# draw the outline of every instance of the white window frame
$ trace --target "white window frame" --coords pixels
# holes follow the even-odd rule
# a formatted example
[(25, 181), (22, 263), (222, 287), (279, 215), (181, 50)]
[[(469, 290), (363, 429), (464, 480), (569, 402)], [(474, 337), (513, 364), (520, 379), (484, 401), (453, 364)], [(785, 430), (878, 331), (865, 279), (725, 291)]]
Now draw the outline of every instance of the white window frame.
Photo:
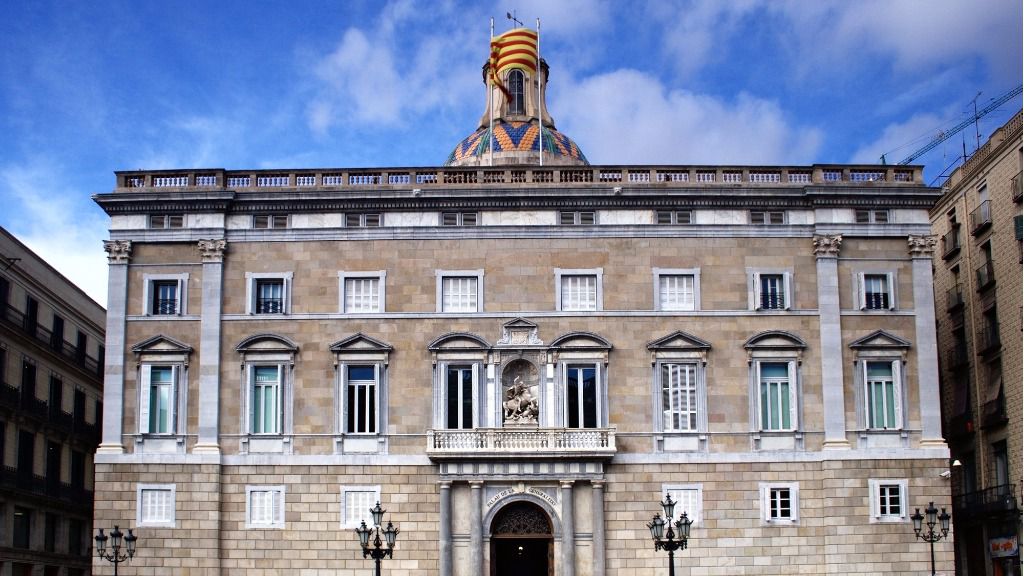
[[(788, 269), (777, 269), (773, 270), (765, 269), (748, 269), (747, 273), (748, 279), (748, 285), (750, 286), (748, 306), (750, 310), (780, 311), (793, 309), (792, 271)], [(784, 306), (780, 308), (763, 308), (761, 305), (761, 278), (768, 275), (773, 276), (781, 276), (783, 283), (783, 290)]]
[[(181, 363), (146, 362), (140, 365), (138, 399), (138, 430), (140, 434), (156, 436), (172, 436), (178, 433), (179, 427), (179, 397), (181, 389), (182, 376), (185, 372), (184, 367)], [(166, 432), (155, 432), (151, 430), (150, 423), (152, 408), (151, 394), (152, 382), (152, 371), (153, 367), (170, 367), (172, 372), (170, 399), (170, 406), (171, 412), (170, 418), (171, 430)]]
[[(245, 428), (246, 434), (252, 437), (275, 437), (284, 435), (285, 392), (287, 385), (287, 376), (289, 369), (288, 365), (282, 362), (263, 361), (246, 362), (246, 393)], [(278, 373), (277, 390), (277, 398), (275, 432), (255, 432), (254, 410), (255, 406), (255, 376), (257, 367), (275, 367)]]
[[(143, 274), (143, 290), (142, 315), (163, 317), (172, 316), (182, 316), (187, 315), (187, 290), (189, 273), (183, 273), (179, 274)], [(177, 305), (175, 314), (154, 314), (151, 301), (155, 288), (155, 282), (168, 282), (172, 281), (177, 283), (176, 292)]]
[[(362, 520), (368, 520), (367, 525), (372, 524), (372, 518), (369, 513), (369, 508), (381, 500), (381, 489), (380, 485), (365, 485), (361, 486), (355, 485), (347, 486), (343, 485), (339, 487), (340, 497), (340, 511), (339, 526), (343, 529), (351, 529), (358, 528)], [(357, 518), (353, 519), (348, 517), (348, 493), (374, 493), (373, 501), (367, 509), (365, 517)]]
[[(555, 268), (554, 272), (555, 278), (555, 293), (556, 305), (555, 307), (557, 311), (580, 312), (603, 311), (603, 268), (581, 269), (569, 269)], [(595, 278), (596, 286), (596, 292), (595, 296), (596, 300), (594, 308), (576, 308), (566, 309), (562, 298), (563, 277), (590, 276)]]
[[(136, 526), (147, 527), (157, 527), (176, 528), (176, 484), (137, 484), (136, 515)], [(158, 492), (166, 492), (170, 494), (170, 500), (169, 507), (170, 519), (165, 519), (155, 520), (147, 519), (143, 505), (144, 497), (144, 493), (149, 491)]]
[[(250, 315), (269, 316), (274, 316), (287, 315), (291, 313), (291, 291), (292, 286), (293, 272), (265, 273), (260, 273), (246, 272), (246, 313)], [(282, 280), (282, 312), (278, 313), (260, 313), (256, 312), (257, 290), (257, 281), (262, 280)]]
[[(706, 420), (706, 408), (703, 396), (704, 389), (702, 363), (697, 360), (664, 360), (656, 363), (658, 387), (657, 385), (661, 431), (672, 433), (692, 433), (703, 432), (705, 428), (703, 424)], [(666, 420), (671, 413), (678, 412), (670, 406), (666, 406), (664, 400), (665, 380), (664, 371), (669, 366), (685, 366), (692, 366), (693, 372), (693, 383), (694, 399), (693, 406), (694, 424), (692, 428), (679, 428), (667, 426)]]
[[(579, 430), (603, 428), (607, 426), (607, 388), (605, 380), (606, 372), (602, 362), (595, 359), (565, 359), (560, 364), (561, 384), (559, 388), (562, 402), (561, 414), (563, 427), (569, 428), (569, 404), (568, 400), (569, 392), (569, 366), (584, 367), (592, 366), (595, 370), (595, 380), (596, 388), (595, 393), (596, 427), (588, 428), (583, 425), (583, 403), (579, 402), (577, 407), (578, 425), (571, 429)], [(582, 395), (582, 388), (577, 392)]]
[[(764, 525), (795, 525), (799, 524), (799, 482), (760, 482), (759, 486), (761, 509), (761, 520)], [(790, 505), (790, 518), (774, 518), (771, 516), (772, 510), (772, 491), (789, 489)]]
[[(758, 358), (753, 362), (754, 391), (756, 395), (756, 404), (757, 408), (756, 423), (757, 430), (762, 433), (790, 433), (798, 431), (800, 428), (798, 399), (800, 395), (798, 391), (799, 388), (797, 362), (790, 358)], [(789, 391), (789, 402), (790, 426), (775, 429), (766, 427), (762, 419), (763, 405), (761, 390), (762, 383), (761, 366), (765, 364), (787, 364), (787, 380)]]
[[(654, 280), (654, 296), (655, 310), (664, 311), (693, 311), (700, 310), (700, 268), (681, 269), (653, 268), (652, 272)], [(662, 278), (675, 277), (677, 276), (690, 276), (692, 280), (693, 304), (691, 308), (679, 307), (667, 307), (662, 300), (661, 289), (661, 282)]]
[[(454, 360), (442, 363), (440, 373), (441, 399), (439, 428), (447, 430), (470, 430), (481, 426), (482, 410), (480, 404), (481, 378), (482, 364), (475, 361), (468, 361), (462, 362)], [(448, 410), (449, 399), (448, 388), (448, 369), (455, 367), (467, 367), (471, 368), (470, 387), (471, 403), (473, 412), (470, 416), (470, 428), (462, 428), (463, 417), (457, 418), (458, 427), (452, 428), (448, 426), (449, 415)], [(461, 412), (462, 401), (457, 404)], [(463, 384), (461, 389), (465, 389)]]
[[(369, 361), (365, 362), (351, 361), (340, 364), (341, 388), (340, 396), (342, 408), (340, 416), (341, 418), (339, 430), (342, 435), (377, 436), (381, 434), (381, 402), (380, 404), (382, 380), (384, 369), (382, 363)], [(348, 426), (349, 414), (352, 408), (348, 400), (348, 390), (350, 383), (348, 370), (353, 367), (371, 367), (374, 372), (373, 381), (373, 395), (369, 400), (374, 406), (374, 412), (373, 431), (349, 431)]]
[[(858, 398), (862, 404), (862, 424), (865, 430), (872, 432), (900, 431), (906, 428), (905, 406), (907, 402), (905, 388), (902, 359), (889, 356), (882, 357), (860, 356), (857, 358), (860, 393)], [(894, 389), (893, 396), (895, 400), (894, 413), (895, 427), (876, 427), (870, 426), (871, 413), (870, 396), (868, 385), (868, 363), (877, 363), (890, 364)]]
[[(676, 520), (683, 512), (687, 513), (688, 519), (692, 521), (691, 527), (700, 527), (703, 522), (703, 487), (701, 483), (692, 483), (688, 484), (662, 484), (661, 495), (669, 494), (677, 504), (674, 510)], [(686, 494), (693, 495), (693, 510), (687, 509), (684, 493)]]
[[(339, 287), (339, 312), (345, 314), (367, 314), (382, 313), (386, 310), (385, 305), (385, 290), (386, 270), (360, 272), (350, 271), (338, 271)], [(363, 279), (374, 279), (378, 282), (377, 291), (377, 310), (350, 310), (347, 299), (349, 295), (347, 285), (348, 280), (360, 280)]]
[[(285, 501), (286, 491), (284, 485), (266, 486), (253, 486), (247, 485), (245, 489), (245, 529), (285, 529)], [(272, 493), (274, 500), (271, 513), (272, 518), (270, 522), (254, 522), (253, 515), (253, 506), (252, 493)]]
[[(440, 313), (449, 313), (470, 314), (483, 312), (484, 308), (484, 269), (476, 269), (474, 270), (435, 270), (436, 286), (436, 311)], [(474, 310), (452, 310), (446, 309), (444, 301), (445, 299), (444, 286), (446, 279), (453, 279), (456, 278), (476, 278), (476, 302)]]
[[(907, 523), (909, 518), (908, 479), (870, 478), (868, 482), (870, 509), (870, 523)], [(900, 505), (899, 515), (881, 514), (881, 506), (880, 491), (883, 486), (897, 486), (899, 491)]]
[[(859, 308), (864, 311), (877, 312), (883, 312), (897, 309), (896, 292), (895, 286), (896, 274), (892, 271), (869, 271), (859, 271), (857, 281)], [(885, 278), (888, 301), (888, 306), (884, 308), (869, 308), (867, 300), (867, 280), (869, 276), (879, 276)]]

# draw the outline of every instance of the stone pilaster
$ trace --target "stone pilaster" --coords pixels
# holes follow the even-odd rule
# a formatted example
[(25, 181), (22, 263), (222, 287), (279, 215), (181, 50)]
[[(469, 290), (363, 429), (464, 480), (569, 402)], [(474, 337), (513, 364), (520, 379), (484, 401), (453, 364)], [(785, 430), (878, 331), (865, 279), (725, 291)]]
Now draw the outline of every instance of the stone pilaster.
[(913, 288), (915, 312), (915, 334), (921, 425), (922, 434), (921, 447), (947, 447), (941, 432), (941, 414), (938, 359), (933, 286), (932, 259), (937, 237), (930, 235), (910, 235), (908, 239), (908, 249), (912, 262)]
[(842, 235), (814, 235), (813, 242), (817, 273), (822, 394), (825, 435), (822, 449), (849, 449), (850, 445), (846, 437), (845, 407), (842, 357), (843, 359), (838, 270), (838, 257), (842, 240)]
[(440, 494), (439, 543), (439, 572), (440, 576), (452, 576), (452, 542), (451, 519), (451, 482), (439, 482)]
[(108, 255), (108, 295), (105, 338), (104, 392), (102, 439), (96, 454), (121, 454), (125, 452), (122, 441), (124, 393), (124, 364), (126, 328), (128, 266), (132, 248), (131, 240), (116, 240), (104, 242), (104, 249)]
[(201, 321), (200, 319), (199, 414), (198, 441), (192, 452), (219, 454), (219, 395), (221, 336), (221, 316), (223, 261), (227, 241), (221, 238), (212, 240), (199, 240), (197, 245), (203, 264)]
[(483, 496), (482, 491), (483, 485), (483, 481), (470, 481), (471, 492), (470, 515), (470, 576), (483, 576), (483, 535), (482, 518)]
[(573, 481), (560, 481), (561, 492), (562, 536), (562, 576), (575, 576), (575, 535), (574, 512)]
[(605, 576), (605, 529), (604, 506), (604, 482), (595, 480), (591, 482), (592, 490), (592, 509), (593, 543), (592, 576)]

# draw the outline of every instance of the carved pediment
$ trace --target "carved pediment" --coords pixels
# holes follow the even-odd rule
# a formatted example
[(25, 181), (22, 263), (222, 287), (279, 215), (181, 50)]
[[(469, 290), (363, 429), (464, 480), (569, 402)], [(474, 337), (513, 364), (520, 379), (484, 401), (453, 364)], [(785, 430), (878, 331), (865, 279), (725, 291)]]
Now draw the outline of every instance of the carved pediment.
[(190, 354), (194, 348), (188, 345), (167, 336), (161, 334), (150, 338), (138, 343), (131, 347), (131, 351), (137, 354)]
[(554, 349), (603, 350), (608, 350), (612, 349), (612, 344), (602, 337), (594, 333), (577, 331), (564, 334), (552, 341), (551, 348)]
[(695, 351), (700, 350), (710, 350), (711, 344), (697, 337), (682, 331), (676, 331), (663, 337), (657, 339), (647, 344), (647, 348), (652, 351), (663, 350)]
[(806, 343), (796, 335), (789, 332), (778, 330), (772, 330), (759, 333), (748, 339), (744, 344), (744, 348), (749, 350), (753, 349), (778, 350), (801, 350), (807, 347)]
[(286, 352), (293, 353), (298, 350), (298, 346), (291, 340), (283, 336), (267, 333), (250, 336), (244, 339), (235, 347), (236, 351), (243, 353), (264, 352), (268, 353), (277, 352)]
[(858, 339), (850, 344), (850, 348), (855, 349), (894, 349), (905, 350), (911, 347), (911, 343), (904, 339), (884, 331), (885, 330), (877, 330), (867, 335)]
[(451, 332), (443, 335), (437, 338), (428, 345), (428, 350), (434, 351), (447, 350), (486, 350), (490, 348), (490, 344), (481, 337), (474, 334), (463, 332)]
[(495, 344), (499, 346), (539, 346), (543, 344), (538, 335), (538, 325), (524, 318), (518, 317), (502, 325), (502, 338)]
[(333, 352), (389, 352), (393, 350), (392, 346), (386, 343), (366, 335), (360, 332), (338, 341), (330, 345), (329, 349)]

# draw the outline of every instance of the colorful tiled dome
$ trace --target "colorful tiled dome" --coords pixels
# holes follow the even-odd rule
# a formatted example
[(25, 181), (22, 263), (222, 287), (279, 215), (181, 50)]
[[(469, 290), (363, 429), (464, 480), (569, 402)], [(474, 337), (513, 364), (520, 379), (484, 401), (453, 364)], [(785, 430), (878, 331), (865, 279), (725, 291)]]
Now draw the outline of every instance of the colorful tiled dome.
[[(494, 152), (538, 152), (541, 139), (538, 136), (538, 126), (535, 120), (531, 122), (521, 121), (515, 122), (495, 121), (494, 126)], [(486, 126), (479, 129), (459, 143), (451, 153), (445, 163), (446, 166), (461, 163), (468, 160), (485, 158), (490, 150), (490, 129)], [(555, 130), (543, 127), (543, 146), (545, 152), (574, 160), (578, 163), (589, 164), (585, 156), (576, 143), (567, 136)]]

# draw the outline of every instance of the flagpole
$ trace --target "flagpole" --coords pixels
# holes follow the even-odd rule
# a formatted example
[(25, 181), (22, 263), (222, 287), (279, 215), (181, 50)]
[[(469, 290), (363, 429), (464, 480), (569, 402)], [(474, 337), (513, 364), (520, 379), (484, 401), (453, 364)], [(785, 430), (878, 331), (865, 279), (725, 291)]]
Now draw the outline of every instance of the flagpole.
[(537, 49), (536, 74), (538, 89), (537, 103), (538, 119), (538, 143), (540, 166), (543, 166), (543, 117), (542, 106), (543, 102), (541, 94), (543, 81), (541, 77), (542, 73), (540, 50), (540, 18), (536, 18), (537, 38)]
[(492, 16), (490, 19), (490, 36), (488, 60), (487, 80), (488, 94), (487, 102), (488, 110), (488, 122), (489, 126), (488, 136), (489, 144), (488, 165), (493, 167), (493, 150), (494, 146), (493, 121), (493, 86), (492, 79), (493, 75), (490, 51), (493, 49), (491, 45), (494, 35), (494, 20)]

